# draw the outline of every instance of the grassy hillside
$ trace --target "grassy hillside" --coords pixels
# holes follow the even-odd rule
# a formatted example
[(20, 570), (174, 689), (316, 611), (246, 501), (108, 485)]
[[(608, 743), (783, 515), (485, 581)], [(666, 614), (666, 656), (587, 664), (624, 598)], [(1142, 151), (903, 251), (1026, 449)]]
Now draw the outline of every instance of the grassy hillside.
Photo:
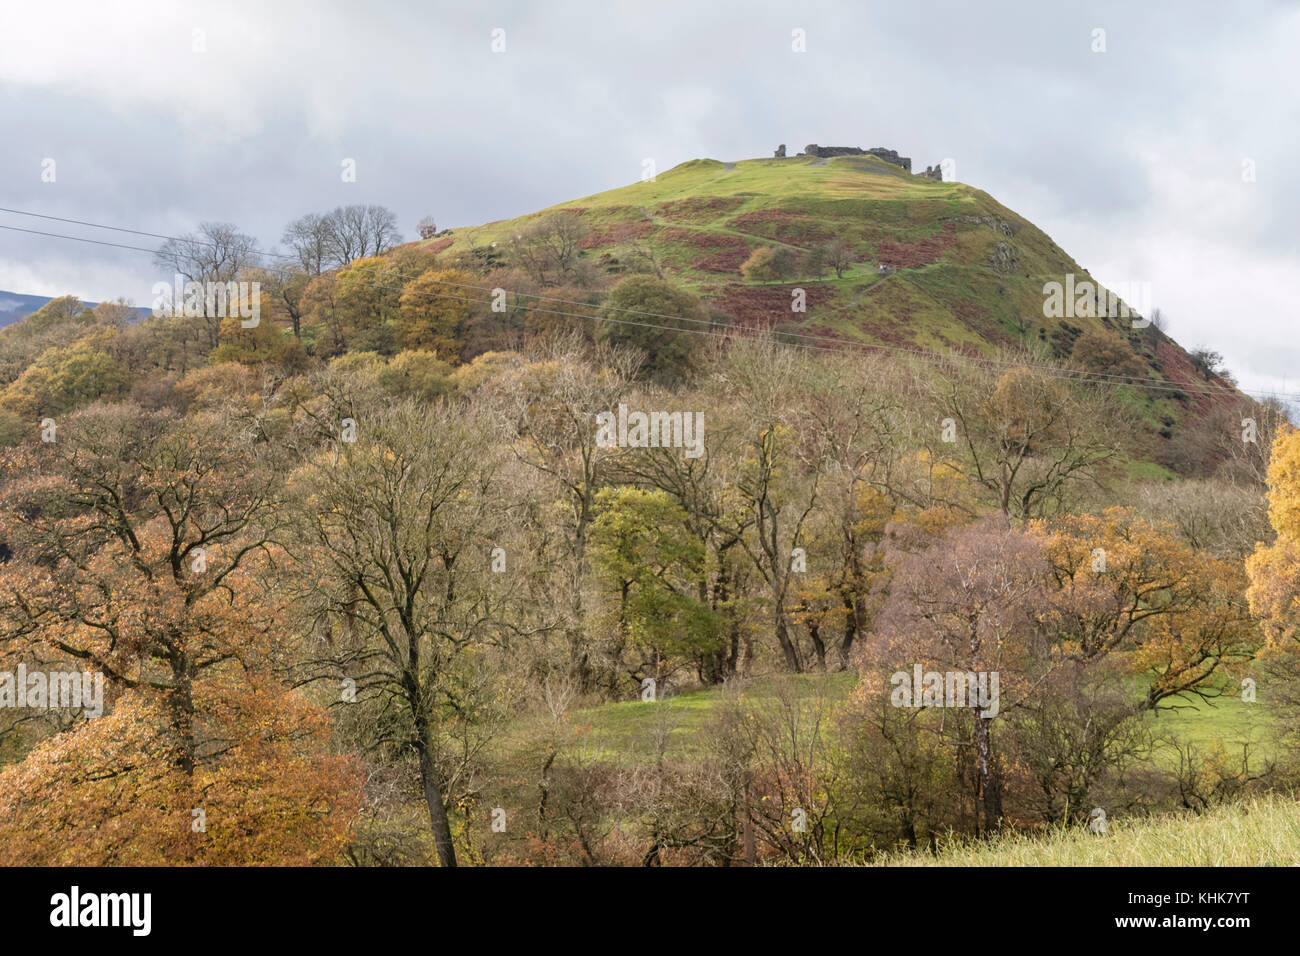
[[(1107, 325), (1125, 336), (1151, 375), (1189, 384), (1195, 381), (1180, 349), (1155, 329), (1133, 330), (1123, 319), (1052, 319), (1043, 317), (1043, 284), (1073, 274), (1079, 282), (1090, 274), (1037, 227), (973, 186), (915, 176), (873, 156), (820, 159), (801, 157), (737, 161), (691, 160), (647, 181), (603, 192), (516, 218), (441, 233), (423, 244), (437, 250), (503, 249), (530, 224), (562, 210), (580, 213), (590, 230), (579, 242), (586, 256), (613, 274), (624, 269), (628, 245), (635, 244), (654, 252), (668, 278), (701, 294), (743, 326), (787, 326), (806, 333), (902, 348), (988, 350), (996, 346), (1039, 341), (1065, 357), (1085, 327)], [(767, 245), (804, 251), (835, 238), (851, 243), (857, 261), (842, 277), (805, 275), (767, 283), (744, 281), (738, 269), (755, 247)], [(796, 284), (808, 290), (807, 314), (792, 315), (789, 289)]]

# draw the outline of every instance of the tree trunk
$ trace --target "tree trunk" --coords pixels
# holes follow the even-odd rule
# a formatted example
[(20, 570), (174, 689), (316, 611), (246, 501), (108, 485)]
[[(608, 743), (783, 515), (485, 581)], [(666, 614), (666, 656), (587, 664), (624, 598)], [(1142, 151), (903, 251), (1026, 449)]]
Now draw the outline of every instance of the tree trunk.
[(840, 669), (847, 670), (851, 661), (851, 652), (860, 628), (860, 610), (858, 598), (846, 590), (841, 596), (846, 613), (844, 633), (841, 645), (839, 649)]
[(778, 600), (775, 612), (775, 629), (777, 638), (788, 665), (792, 671), (798, 673), (802, 672), (802, 665), (796, 648), (790, 638), (784, 614), (781, 609)]
[(429, 746), (427, 721), (421, 716), (416, 717), (417, 738), (415, 744), (418, 751), (421, 780), (430, 818), (431, 827), (440, 864), (445, 867), (456, 867), (457, 863), (447, 813)]
[(992, 750), (990, 718), (982, 718), (973, 710), (975, 722), (975, 737), (978, 777), (980, 785), (983, 813), (983, 825), (980, 831), (987, 833), (999, 828), (1002, 816), (1001, 781), (995, 766)]

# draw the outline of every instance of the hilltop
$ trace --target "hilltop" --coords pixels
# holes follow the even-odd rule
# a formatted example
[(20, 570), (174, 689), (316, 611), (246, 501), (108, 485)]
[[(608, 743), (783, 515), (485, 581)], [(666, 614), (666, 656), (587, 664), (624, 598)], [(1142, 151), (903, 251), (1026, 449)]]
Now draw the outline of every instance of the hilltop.
[[(915, 175), (874, 156), (800, 157), (726, 161), (691, 159), (647, 181), (598, 193), (515, 218), (442, 232), (421, 244), (430, 250), (475, 250), (484, 258), (505, 254), (505, 246), (527, 226), (559, 211), (579, 214), (591, 230), (578, 243), (584, 254), (611, 274), (627, 271), (626, 250), (635, 244), (654, 255), (667, 278), (698, 293), (742, 325), (794, 327), (806, 332), (885, 345), (987, 352), (992, 347), (1038, 340), (1066, 358), (1079, 335), (1089, 327), (1107, 327), (1125, 336), (1153, 375), (1194, 385), (1193, 371), (1181, 360), (1183, 351), (1154, 327), (1138, 330), (1115, 318), (1045, 319), (1043, 284), (1073, 274), (1080, 283), (1093, 277), (1039, 228), (975, 187)], [(841, 276), (804, 274), (768, 284), (743, 280), (738, 270), (754, 249), (766, 245), (804, 252), (836, 238), (852, 245), (854, 262)], [(795, 283), (807, 289), (808, 313), (792, 317), (789, 290)]]

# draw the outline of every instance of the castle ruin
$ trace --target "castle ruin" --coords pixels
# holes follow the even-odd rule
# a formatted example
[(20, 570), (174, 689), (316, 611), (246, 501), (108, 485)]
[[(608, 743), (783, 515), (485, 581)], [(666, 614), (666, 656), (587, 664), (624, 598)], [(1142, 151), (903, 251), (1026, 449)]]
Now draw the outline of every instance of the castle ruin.
[[(809, 144), (797, 155), (820, 158), (866, 155), (873, 156), (912, 173), (911, 158), (900, 156), (896, 150), (880, 147), (865, 149), (858, 147), (836, 146), (823, 147), (816, 144)], [(941, 181), (943, 178), (940, 166), (927, 166), (923, 173), (917, 174), (923, 177)], [(786, 144), (781, 144), (774, 152), (774, 158), (786, 158)]]

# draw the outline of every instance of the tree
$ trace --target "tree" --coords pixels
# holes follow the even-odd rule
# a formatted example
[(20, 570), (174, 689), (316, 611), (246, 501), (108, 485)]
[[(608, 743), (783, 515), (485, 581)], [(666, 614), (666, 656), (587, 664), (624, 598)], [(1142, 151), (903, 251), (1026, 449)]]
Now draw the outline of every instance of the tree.
[(455, 393), (455, 386), (452, 379), (453, 367), (432, 352), (420, 350), (404, 350), (391, 358), (386, 366), (379, 374), (380, 381), (386, 389), (394, 394), (426, 403)]
[(1035, 517), (1057, 510), (1078, 485), (1098, 483), (1101, 466), (1118, 453), (1109, 435), (1125, 432), (1124, 415), (1101, 387), (1073, 386), (1029, 367), (1012, 367), (1001, 373), (990, 392), (983, 371), (955, 365), (935, 376), (931, 384), (938, 413), (930, 445), (934, 459), (944, 461), (971, 486), (987, 491), (990, 502), (1008, 518)]
[(46, 350), (4, 391), (4, 403), (17, 412), (28, 417), (61, 416), (97, 399), (111, 400), (123, 396), (130, 384), (130, 374), (112, 353), (111, 348), (116, 337), (112, 332), (91, 336), (66, 349), (54, 348)]
[(325, 215), (309, 213), (288, 224), (283, 232), (282, 241), (289, 246), (298, 259), (298, 264), (307, 276), (316, 277), (335, 263), (333, 253), (330, 226)]
[(1117, 651), (1125, 651), (1125, 665), (1144, 676), (1146, 688), (1136, 707), (1154, 712), (1162, 702), (1192, 695), (1208, 700), (1223, 694), (1219, 675), (1254, 656), (1257, 640), (1242, 593), (1245, 582), (1238, 561), (1219, 559), (1190, 547), (1169, 525), (1143, 520), (1127, 508), (1111, 508), (1098, 515), (1065, 515), (1031, 525), (1048, 540), (1047, 553), (1058, 591), (1050, 604), (1050, 619), (1059, 639), (1069, 646), (1072, 661), (1092, 664)]
[(605, 304), (603, 320), (597, 325), (596, 336), (598, 342), (612, 347), (637, 349), (645, 355), (643, 368), (656, 379), (674, 381), (689, 372), (694, 365), (698, 347), (698, 333), (709, 330), (710, 316), (698, 298), (650, 275), (636, 275), (624, 279), (615, 286)]
[(718, 622), (705, 600), (701, 601), (694, 588), (702, 575), (706, 555), (703, 545), (684, 528), (686, 515), (667, 493), (624, 487), (602, 489), (597, 496), (598, 514), (592, 526), (592, 558), (599, 577), (618, 597), (613, 628), (619, 639), (611, 655), (616, 662), (622, 661), (625, 649), (638, 648), (650, 652), (650, 660), (637, 663), (628, 673), (637, 681), (648, 675), (660, 681), (680, 659), (709, 654), (719, 648)]
[(1224, 359), (1222, 353), (1200, 346), (1188, 353), (1188, 357), (1194, 369), (1207, 381), (1216, 376), (1221, 376), (1224, 370), (1223, 365)]
[[(50, 739), (0, 779), (5, 838), (18, 860), (52, 862), (307, 862), (335, 857), (356, 812), (358, 785), (351, 762), (324, 754), (326, 727), (318, 710), (290, 693), (273, 675), (287, 612), (275, 586), (278, 550), (272, 504), (282, 485), (273, 462), (278, 446), (258, 440), (265, 420), (221, 411), (195, 414), (183, 422), (126, 405), (94, 405), (63, 422), (56, 442), (15, 448), (3, 459), (4, 492), (0, 502), (6, 528), (19, 513), (23, 524), (6, 537), (13, 556), (0, 583), (1, 652), (10, 658), (93, 670), (104, 678), (111, 715)], [(210, 843), (190, 828), (193, 809), (211, 813), (215, 840)]]
[(383, 257), (377, 256), (355, 260), (338, 272), (334, 292), (338, 320), (349, 348), (391, 354), (395, 349), (395, 324), (399, 311), (403, 285), (394, 276), (390, 263)]
[(399, 340), (406, 348), (436, 351), (444, 361), (458, 365), (463, 344), (463, 329), (472, 312), (473, 277), (457, 270), (430, 270), (405, 284), (402, 290), (396, 319)]
[(580, 254), (580, 242), (590, 229), (580, 213), (572, 210), (560, 210), (531, 223), (510, 241), (511, 257), (540, 284), (546, 286), (581, 278), (578, 266)]
[(306, 663), (304, 680), (353, 680), (357, 700), (377, 707), (372, 744), (395, 738), (400, 749), (414, 756), (439, 860), (444, 867), (458, 864), (449, 817), (450, 793), (466, 767), (447, 740), (452, 724), (471, 721), (484, 705), (479, 697), (484, 648), (504, 625), (497, 617), (490, 550), (503, 518), (503, 495), (496, 483), (497, 459), (488, 446), (489, 424), (450, 405), (422, 406), (405, 401), (386, 408), (368, 409), (357, 423), (357, 440), (314, 450), (295, 482), (301, 494), (300, 528), (311, 549), (305, 557), (304, 580), (323, 583), (302, 596), (329, 653), (317, 653)]
[(1145, 370), (1126, 340), (1118, 334), (1098, 328), (1085, 331), (1074, 341), (1071, 354), (1073, 361), (1085, 370), (1119, 376), (1136, 377), (1141, 376)]
[(400, 239), (396, 216), (390, 209), (376, 205), (349, 205), (338, 207), (324, 216), (321, 224), (330, 263), (336, 266), (344, 266), (358, 259), (379, 256), (394, 247)]
[(1300, 430), (1287, 427), (1274, 439), (1268, 473), (1269, 520), (1277, 539), (1271, 544), (1259, 543), (1253, 555), (1247, 559), (1246, 568), (1250, 582), (1247, 594), (1252, 612), (1261, 620), (1272, 644), (1281, 647), (1300, 639)]
[(783, 280), (791, 279), (799, 274), (804, 265), (804, 258), (799, 251), (789, 246), (777, 246), (773, 251), (772, 266), (777, 277)]
[(805, 529), (818, 503), (823, 474), (816, 460), (816, 444), (801, 440), (805, 434), (802, 397), (789, 391), (787, 383), (800, 380), (808, 372), (807, 356), (767, 340), (732, 343), (725, 359), (728, 363), (724, 386), (733, 405), (726, 429), (715, 426), (705, 454), (731, 457), (733, 476), (722, 506), (709, 518), (720, 535), (735, 541), (765, 586), (764, 605), (780, 652), (789, 670), (801, 673), (807, 665), (791, 625), (790, 608), (802, 570), (794, 549), (806, 546)]
[(329, 726), (322, 711), (272, 681), (202, 680), (196, 685), (195, 716), (205, 725), (206, 752), (188, 775), (168, 759), (177, 742), (169, 733), (169, 715), (153, 696), (129, 691), (117, 700), (111, 713), (52, 736), (0, 774), (0, 864), (33, 866), (188, 865), (226, 866), (335, 864), (340, 858), (359, 810), (361, 780), (353, 758), (329, 755)]
[[(206, 342), (209, 351), (217, 346), (222, 317), (205, 296), (211, 285), (235, 282), (244, 272), (259, 267), (261, 260), (257, 239), (239, 231), (235, 225), (228, 223), (206, 222), (200, 224), (198, 233), (167, 240), (155, 255), (155, 263), (188, 281), (205, 285), (203, 301), (208, 304), (202, 311), (200, 325), (206, 335)], [(172, 308), (179, 308), (180, 303), (175, 303)]]
[(837, 278), (842, 278), (844, 274), (854, 263), (856, 256), (852, 245), (843, 239), (834, 239), (822, 246), (824, 258), (827, 264), (835, 270)]
[(292, 349), (301, 358), (302, 352), (294, 343), (286, 339), (283, 333), (268, 321), (261, 321), (255, 326), (246, 329), (239, 318), (231, 316), (221, 320), (218, 347), (211, 353), (211, 360), (215, 363), (238, 362), (249, 365), (286, 365)]
[(770, 246), (758, 246), (741, 266), (740, 271), (743, 277), (752, 281), (769, 281), (776, 278), (777, 274), (774, 262), (774, 252)]
[(437, 233), (437, 227), (433, 216), (426, 216), (420, 220), (417, 226), (417, 231), (421, 239), (427, 240), (433, 238)]
[(615, 409), (624, 398), (637, 369), (639, 359), (627, 351), (604, 348), (589, 357), (579, 339), (572, 337), (542, 340), (523, 367), (508, 370), (484, 393), (508, 417), (516, 440), (509, 444), (517, 459), (549, 480), (559, 491), (564, 504), (562, 528), (564, 563), (558, 598), (567, 605), (564, 626), (571, 673), (581, 692), (590, 692), (597, 684), (584, 600), (589, 562), (588, 547), (592, 521), (597, 517), (596, 498), (619, 451), (598, 444), (595, 414)]
[(167, 240), (154, 256), (156, 264), (182, 276), (186, 281), (223, 283), (236, 280), (243, 270), (257, 266), (260, 261), (257, 239), (240, 231), (233, 223), (204, 222), (199, 225), (198, 232)]
[[(1061, 662), (1037, 618), (1050, 577), (1042, 541), (1034, 535), (1005, 529), (994, 519), (952, 531), (931, 548), (904, 558), (894, 577), (891, 593), (876, 628), (877, 640), (870, 659), (885, 673), (905, 673), (910, 687), (914, 666), (926, 672), (985, 675), (985, 689), (991, 694), (993, 675), (997, 675), (996, 700), (963, 695), (975, 766), (974, 792), (979, 809), (977, 832), (984, 833), (1000, 827), (1003, 815), (1004, 772), (994, 746), (993, 721), (1010, 708), (1024, 705), (1044, 679)], [(954, 703), (947, 699), (936, 702), (937, 707)]]

